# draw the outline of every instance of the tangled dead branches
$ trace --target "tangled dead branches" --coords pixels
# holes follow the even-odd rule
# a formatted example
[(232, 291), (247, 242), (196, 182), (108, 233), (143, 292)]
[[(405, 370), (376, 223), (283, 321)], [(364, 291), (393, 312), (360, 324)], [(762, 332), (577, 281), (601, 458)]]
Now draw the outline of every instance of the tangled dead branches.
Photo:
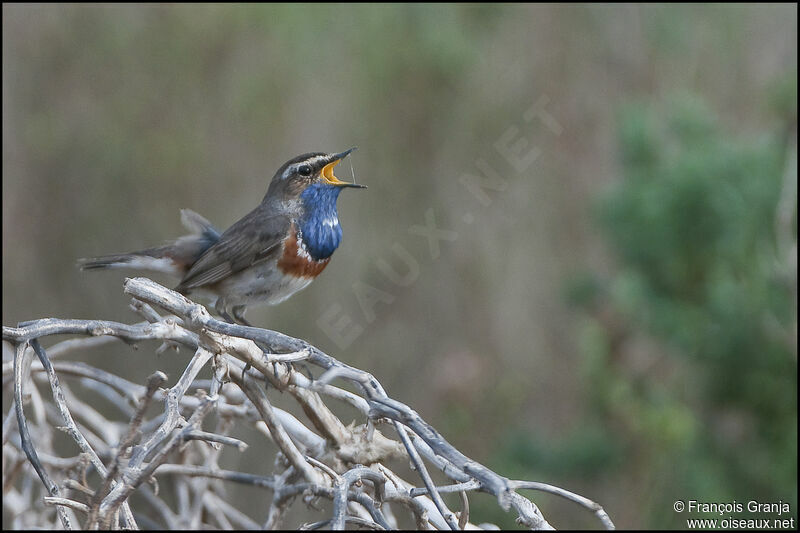
[[(328, 500), (327, 520), (301, 525), (304, 529), (356, 527), (379, 530), (396, 528), (404, 523), (422, 529), (474, 529), (494, 526), (470, 523), (469, 494), (478, 490), (493, 495), (501, 509), (516, 512), (518, 523), (535, 530), (552, 528), (534, 503), (516, 492), (524, 488), (556, 494), (590, 510), (606, 529), (614, 526), (601, 506), (577, 494), (543, 483), (510, 480), (463, 455), (408, 406), (389, 397), (373, 375), (345, 364), (303, 341), (269, 330), (230, 324), (212, 318), (204, 307), (145, 278), (126, 279), (124, 291), (133, 297), (132, 308), (146, 320), (134, 325), (95, 320), (43, 319), (3, 328), (4, 349), (3, 376), (4, 395), (11, 398), (3, 422), (3, 522), (14, 527), (115, 528), (281, 528), (292, 504), (299, 499), (311, 505)], [(178, 381), (166, 389), (167, 375), (157, 370), (143, 386), (85, 363), (66, 361), (66, 354), (119, 339), (128, 343), (161, 340), (159, 351), (182, 345), (194, 353)], [(250, 425), (269, 437), (278, 449), (272, 477), (227, 470), (218, 465), (224, 448), (245, 449), (248, 444), (229, 435), (236, 425)], [(270, 505), (247, 513), (231, 504), (220, 480), (270, 491)], [(119, 407), (121, 420), (111, 420), (72, 392), (72, 379), (81, 387), (101, 395)], [(305, 414), (306, 422), (271, 404), (270, 390), (288, 393)], [(59, 457), (52, 428), (63, 429), (81, 450), (77, 457)], [(172, 507), (159, 495), (158, 480), (169, 476), (184, 482)], [(344, 425), (325, 402), (341, 403), (354, 411), (363, 423)], [(397, 460), (410, 464), (419, 480), (407, 481), (386, 465)], [(39, 342), (44, 336), (65, 335), (87, 337), (67, 340), (45, 349)], [(461, 509), (453, 513), (444, 502), (444, 493), (460, 493)], [(429, 471), (432, 466), (452, 482), (436, 487)], [(216, 430), (203, 430), (204, 419), (216, 412)], [(198, 373), (211, 362), (212, 380), (198, 379)], [(48, 383), (53, 401), (44, 398), (36, 384)], [(148, 408), (162, 402), (164, 410), (148, 418)], [(135, 492), (140, 496), (141, 508), (130, 501)], [(399, 441), (382, 434), (388, 429), (399, 437)], [(70, 378), (69, 387), (59, 378)]]

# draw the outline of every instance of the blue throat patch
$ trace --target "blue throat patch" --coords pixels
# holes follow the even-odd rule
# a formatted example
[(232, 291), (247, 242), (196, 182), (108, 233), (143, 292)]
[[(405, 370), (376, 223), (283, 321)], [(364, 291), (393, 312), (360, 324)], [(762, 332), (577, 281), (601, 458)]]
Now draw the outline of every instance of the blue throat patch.
[(315, 183), (304, 190), (300, 197), (304, 208), (304, 213), (299, 222), (303, 242), (312, 258), (316, 260), (321, 260), (330, 257), (341, 242), (342, 230), (338, 220), (338, 215), (336, 202), (341, 191), (340, 187)]

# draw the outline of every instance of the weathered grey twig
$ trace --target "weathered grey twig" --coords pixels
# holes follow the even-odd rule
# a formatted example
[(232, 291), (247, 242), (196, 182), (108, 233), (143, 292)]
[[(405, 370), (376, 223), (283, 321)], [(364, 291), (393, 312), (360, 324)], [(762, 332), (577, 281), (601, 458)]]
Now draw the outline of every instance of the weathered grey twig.
[(362, 467), (357, 467), (347, 471), (342, 475), (337, 477), (334, 484), (333, 515), (331, 522), (332, 529), (337, 530), (344, 530), (346, 505), (348, 499), (348, 491), (351, 485), (362, 478), (370, 480), (375, 486), (376, 494), (378, 494), (378, 501), (382, 500), (382, 495), (384, 491), (383, 486), (386, 480), (383, 475), (368, 468)]
[(157, 371), (148, 378), (146, 391), (129, 425), (127, 433), (120, 442), (111, 469), (106, 475), (103, 483), (94, 494), (91, 501), (89, 515), (87, 519), (87, 529), (93, 529), (96, 524), (98, 511), (101, 503), (116, 480), (121, 462), (121, 457), (133, 444), (143, 420), (144, 414), (158, 388), (166, 381), (167, 377), (163, 372)]
[(251, 530), (260, 529), (260, 525), (245, 514), (219, 496), (212, 492), (208, 492), (203, 495), (203, 498), (206, 508), (213, 508), (226, 517), (229, 521), (237, 523), (232, 527), (227, 529), (237, 529), (237, 525), (239, 529), (249, 529)]
[(254, 404), (267, 425), (273, 440), (293, 466), (311, 483), (320, 483), (322, 478), (318, 472), (309, 466), (303, 455), (298, 449), (287, 433), (282, 424), (275, 414), (271, 404), (262, 390), (256, 386), (254, 382), (242, 379), (235, 374), (231, 376), (235, 383), (243, 390), (250, 400)]
[(398, 422), (394, 420), (394, 424), (400, 438), (407, 450), (410, 458), (423, 481), (424, 485), (428, 488), (430, 497), (431, 497), (437, 509), (452, 530), (458, 530), (458, 524), (454, 515), (446, 506), (439, 493), (435, 490), (435, 486), (425, 466), (416, 449), (410, 441), (406, 428)]
[(200, 440), (210, 442), (214, 442), (235, 447), (242, 451), (246, 450), (248, 446), (245, 442), (235, 438), (203, 431), (193, 431), (186, 434), (184, 438), (187, 440)]
[(156, 495), (150, 487), (146, 486), (139, 491), (147, 502), (151, 509), (155, 510), (160, 516), (164, 523), (166, 529), (176, 530), (181, 529), (178, 516), (172, 511), (164, 500)]
[(206, 399), (194, 413), (183, 430), (174, 434), (164, 446), (160, 448), (152, 460), (127, 483), (116, 485), (122, 489), (115, 488), (103, 501), (100, 507), (100, 515), (105, 518), (101, 525), (107, 527), (111, 515), (128, 497), (139, 485), (150, 478), (158, 467), (165, 462), (168, 456), (176, 446), (185, 440), (185, 435), (195, 429), (202, 421), (213, 405), (212, 400)]
[[(342, 522), (346, 522), (363, 528), (375, 530), (385, 530), (385, 528), (375, 522), (352, 516), (343, 517)], [(316, 530), (330, 525), (332, 530), (344, 530), (344, 523), (341, 524), (341, 527), (336, 527), (334, 519), (325, 520), (302, 525), (299, 529), (302, 530)]]
[[(212, 356), (210, 352), (199, 348), (186, 370), (177, 383), (167, 393), (166, 403), (167, 415), (163, 423), (147, 442), (135, 448), (128, 463), (128, 468), (133, 474), (130, 479), (123, 483), (118, 484), (104, 499), (100, 506), (100, 514), (103, 524), (107, 526), (110, 513), (125, 502), (128, 496), (144, 481), (148, 479), (159, 465), (166, 461), (167, 456), (177, 444), (185, 440), (185, 435), (194, 430), (213, 405), (212, 401), (207, 399), (196, 409), (183, 431), (174, 434), (166, 445), (159, 446), (172, 431), (178, 423), (180, 415), (179, 410), (179, 403), (181, 398), (197, 373)], [(156, 455), (146, 467), (138, 469), (142, 462), (152, 451), (156, 451)]]
[[(14, 386), (13, 417), (7, 412), (3, 424), (4, 465), (21, 465), (25, 457), (46, 487), (50, 505), (55, 505), (62, 526), (70, 527), (72, 511), (87, 513), (89, 527), (116, 527), (120, 510), (123, 525), (136, 526), (125, 510), (131, 496), (139, 487), (152, 515), (142, 514), (142, 524), (172, 528), (255, 528), (262, 519), (266, 528), (278, 528), (292, 502), (300, 498), (309, 506), (321, 498), (332, 501), (332, 517), (305, 527), (343, 529), (346, 524), (374, 529), (391, 529), (396, 523), (393, 510), (409, 511), (419, 529), (475, 529), (470, 522), (469, 493), (474, 490), (493, 494), (501, 508), (515, 510), (520, 524), (543, 530), (551, 527), (534, 504), (516, 491), (530, 488), (559, 495), (593, 512), (603, 526), (614, 528), (602, 507), (586, 498), (544, 483), (511, 481), (463, 455), (408, 406), (389, 397), (378, 380), (370, 374), (345, 364), (302, 340), (273, 331), (218, 321), (198, 304), (145, 278), (126, 279), (125, 292), (133, 297), (131, 308), (146, 321), (131, 325), (108, 321), (44, 319), (3, 328), (3, 338), (15, 347), (14, 361), (3, 362), (3, 387)], [(106, 344), (108, 339), (118, 339), (132, 345), (148, 340), (161, 342), (160, 350), (181, 345), (193, 353), (178, 381), (166, 391), (150, 381), (147, 388), (104, 370), (63, 358), (67, 355)], [(228, 433), (237, 424), (252, 425), (278, 446), (272, 477), (220, 469), (218, 459), (229, 446), (242, 450), (248, 445)], [(29, 371), (37, 379), (29, 380), (37, 426), (60, 418), (83, 452), (78, 458), (61, 459), (53, 452), (50, 438), (37, 442), (43, 452), (38, 455), (28, 430), (23, 405), (23, 382)], [(265, 517), (252, 517), (225, 500), (224, 481), (272, 490), (272, 501)], [(130, 420), (127, 427), (80, 398), (80, 390), (94, 391), (120, 407)], [(17, 503), (27, 496), (16, 487), (27, 470), (17, 466), (4, 470), (4, 486)], [(39, 339), (56, 334), (85, 335), (86, 339), (62, 341), (50, 348), (63, 359), (52, 363)], [(385, 464), (389, 460), (410, 460), (418, 477), (415, 484), (404, 480)], [(284, 392), (302, 412), (298, 414), (274, 407), (270, 399), (273, 390)], [(345, 425), (327, 403), (332, 400), (352, 409), (361, 420)], [(44, 408), (37, 389), (46, 374), (53, 393), (53, 407)], [(440, 493), (459, 492), (462, 510), (456, 514), (447, 509)], [(168, 483), (176, 493), (174, 512), (159, 496), (159, 484)], [(439, 469), (453, 484), (436, 487), (427, 468)], [(390, 421), (400, 440), (387, 438), (376, 427)], [(163, 401), (164, 411), (147, 418), (147, 402)], [(202, 420), (213, 410), (216, 414), (216, 429), (203, 431)], [(198, 373), (213, 359), (211, 379), (198, 379)], [(75, 380), (81, 389), (59, 384), (58, 375)], [(33, 362), (25, 354), (28, 344), (38, 353), (40, 362)], [(96, 487), (87, 472), (91, 464), (101, 477)], [(76, 418), (88, 428), (73, 421), (67, 404), (81, 410)], [(69, 494), (62, 495), (51, 474), (59, 477)], [(340, 379), (355, 393), (333, 384)], [(119, 443), (110, 442), (125, 430)]]
[[(467, 482), (444, 486), (435, 487), (435, 490), (440, 493), (446, 493), (461, 492), (480, 489), (481, 485), (475, 479)], [(425, 487), (415, 488), (410, 491), (410, 495), (413, 497), (428, 494), (429, 490)]]
[(574, 502), (588, 509), (595, 514), (595, 515), (605, 528), (611, 530), (616, 528), (610, 518), (602, 506), (591, 500), (579, 495), (558, 487), (544, 483), (527, 481), (511, 481), (511, 485), (517, 489), (530, 489), (550, 493)]
[[(25, 361), (28, 346), (28, 342), (18, 344), (15, 352), (14, 365), (14, 406), (16, 410), (17, 423), (20, 433), (22, 448), (32, 466), (47, 489), (51, 497), (60, 497), (60, 492), (58, 487), (49, 476), (40, 461), (29, 433), (23, 407), (22, 382), (23, 384), (26, 365)], [(65, 529), (71, 530), (73, 525), (63, 506), (57, 506), (57, 513)]]
[(466, 525), (469, 521), (469, 502), (468, 497), (466, 491), (462, 490), (459, 493), (461, 499), (462, 509), (459, 514), (458, 526), (460, 530), (464, 530)]
[[(25, 412), (23, 408), (22, 383), (25, 379), (26, 367), (26, 356), (29, 343), (18, 344), (14, 356), (14, 407), (17, 412), (17, 425), (22, 443), (22, 449), (47, 490), (52, 497), (59, 497), (60, 493), (58, 487), (45, 470), (33, 445), (33, 441), (28, 430), (28, 423), (25, 418)], [(62, 506), (57, 507), (58, 516), (65, 529), (72, 529), (72, 522)]]
[(237, 483), (247, 484), (271, 490), (275, 488), (275, 482), (274, 478), (246, 473), (191, 465), (163, 464), (155, 470), (155, 475), (176, 475), (196, 477), (204, 477), (229, 481)]
[(69, 507), (75, 510), (77, 510), (83, 513), (89, 513), (89, 507), (85, 504), (70, 499), (58, 497), (44, 497), (43, 500), (45, 504)]

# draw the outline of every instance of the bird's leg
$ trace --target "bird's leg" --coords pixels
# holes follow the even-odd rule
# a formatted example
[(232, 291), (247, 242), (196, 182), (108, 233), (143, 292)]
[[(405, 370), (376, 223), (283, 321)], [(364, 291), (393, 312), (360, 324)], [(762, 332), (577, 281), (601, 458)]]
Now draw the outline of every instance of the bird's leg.
[(244, 382), (247, 371), (252, 367), (250, 363), (248, 362), (247, 362), (242, 370), (241, 377), (242, 382)]
[(236, 324), (236, 321), (227, 313), (225, 299), (220, 297), (216, 301), (214, 306), (217, 313), (220, 316), (227, 322), (232, 324)]
[(244, 315), (246, 311), (246, 306), (242, 305), (232, 306), (231, 311), (235, 320), (240, 324), (245, 326), (252, 327), (252, 325), (245, 319)]
[[(227, 313), (224, 300), (220, 297), (215, 306), (217, 311), (226, 321), (250, 327), (254, 327), (245, 319), (246, 305), (238, 305), (230, 307), (233, 318)], [(256, 345), (266, 354), (272, 352), (272, 349), (264, 344), (256, 341)], [(247, 362), (242, 370), (242, 381), (244, 381), (246, 373), (253, 366)], [(278, 378), (277, 362), (273, 367), (276, 379)]]
[[(249, 327), (254, 327), (245, 319), (244, 315), (246, 311), (246, 306), (243, 305), (232, 306), (231, 311), (237, 323)], [(262, 343), (256, 342), (256, 344), (265, 354), (271, 352), (271, 349)], [(242, 380), (244, 380), (245, 373), (251, 368), (251, 363), (246, 363), (242, 371)]]
[(300, 369), (301, 373), (305, 375), (312, 383), (314, 380), (313, 374), (312, 374), (310, 369), (306, 363), (294, 363), (295, 367)]

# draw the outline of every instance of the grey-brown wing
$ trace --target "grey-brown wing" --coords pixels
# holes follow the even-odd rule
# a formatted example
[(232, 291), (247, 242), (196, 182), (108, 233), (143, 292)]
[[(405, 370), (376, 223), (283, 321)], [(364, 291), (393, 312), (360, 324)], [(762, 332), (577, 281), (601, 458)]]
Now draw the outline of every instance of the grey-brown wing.
[(182, 292), (194, 288), (215, 283), (256, 263), (264, 260), (279, 252), (283, 240), (289, 229), (291, 222), (285, 214), (268, 215), (259, 207), (238, 221), (221, 235), (216, 243), (206, 250), (203, 254), (190, 268), (175, 290)]

